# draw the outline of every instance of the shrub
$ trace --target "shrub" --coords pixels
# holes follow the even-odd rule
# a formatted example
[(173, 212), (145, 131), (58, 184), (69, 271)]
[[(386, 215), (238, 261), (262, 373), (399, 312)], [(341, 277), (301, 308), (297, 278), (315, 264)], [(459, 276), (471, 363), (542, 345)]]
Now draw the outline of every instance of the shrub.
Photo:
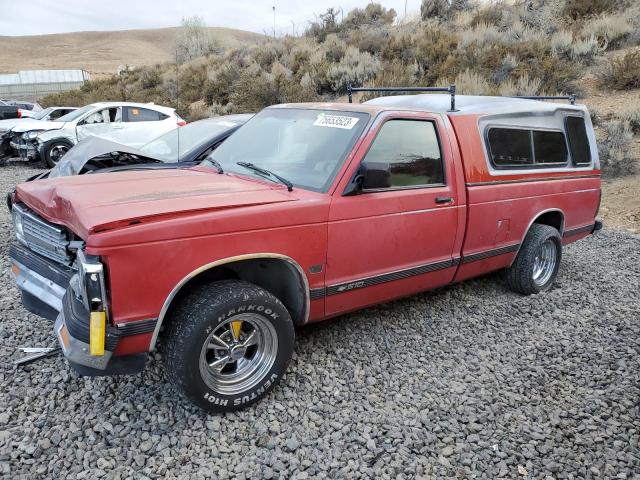
[(378, 3), (369, 3), (364, 9), (356, 8), (349, 12), (343, 23), (345, 28), (353, 27), (357, 27), (365, 25), (388, 25), (393, 23), (396, 17), (396, 13), (394, 9), (387, 9), (383, 7)]
[(573, 20), (578, 20), (590, 16), (595, 16), (604, 13), (619, 10), (627, 6), (627, 0), (566, 0), (565, 4), (562, 10), (562, 14)]
[(611, 49), (619, 47), (623, 40), (627, 38), (632, 31), (633, 27), (625, 14), (620, 14), (616, 15), (603, 15), (586, 22), (582, 28), (581, 33), (582, 38), (594, 37), (598, 40), (599, 44), (603, 50), (608, 48)]
[(614, 120), (605, 123), (601, 126), (605, 137), (598, 143), (598, 149), (602, 171), (605, 176), (613, 177), (627, 175), (635, 173), (635, 162), (631, 154), (631, 148), (632, 134), (631, 129), (628, 123), (620, 120)]
[(426, 20), (430, 18), (443, 18), (447, 16), (449, 8), (449, 4), (448, 0), (422, 0), (420, 12), (422, 20)]
[(179, 95), (181, 100), (191, 103), (199, 100), (203, 98), (203, 93), (207, 79), (206, 71), (204, 67), (194, 67), (190, 66), (179, 71)]
[(532, 96), (540, 94), (542, 82), (539, 78), (530, 78), (528, 74), (525, 73), (522, 77), (518, 78), (515, 82), (511, 79), (501, 85), (498, 90), (500, 95), (505, 96)]
[[(491, 93), (491, 89), (488, 82), (479, 74), (473, 71), (466, 70), (457, 75), (453, 83), (456, 85), (456, 93), (467, 95), (486, 95)], [(448, 82), (444, 81), (440, 81), (439, 84), (447, 84)]]
[(621, 90), (626, 89), (640, 88), (640, 48), (627, 53), (620, 57), (610, 59), (604, 66), (599, 74), (602, 86), (605, 87), (610, 87)]
[(356, 86), (361, 85), (366, 81), (374, 77), (376, 73), (380, 70), (380, 61), (367, 52), (361, 52), (354, 47), (348, 47), (344, 57), (339, 63), (330, 65), (327, 74), (327, 76), (332, 85), (334, 91), (340, 93), (346, 93), (346, 86), (350, 84)]
[(202, 17), (194, 16), (193, 17), (183, 18), (181, 27), (176, 36), (175, 42), (176, 56), (179, 63), (183, 63), (192, 59), (208, 55), (214, 51), (214, 41)]
[(628, 123), (631, 129), (634, 134), (640, 134), (640, 98), (638, 98), (634, 104), (629, 106), (624, 109), (617, 115), (619, 119), (624, 122)]

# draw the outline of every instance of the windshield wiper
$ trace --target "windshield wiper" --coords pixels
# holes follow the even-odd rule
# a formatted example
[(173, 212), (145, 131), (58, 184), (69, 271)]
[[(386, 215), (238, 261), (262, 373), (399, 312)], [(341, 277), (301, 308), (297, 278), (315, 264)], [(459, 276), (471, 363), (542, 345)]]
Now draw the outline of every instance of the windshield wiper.
[(206, 162), (210, 163), (213, 166), (217, 169), (218, 174), (223, 174), (224, 172), (223, 168), (219, 162), (212, 158), (208, 157), (204, 159), (203, 163)]
[(246, 162), (236, 162), (237, 165), (241, 166), (259, 173), (263, 175), (268, 176), (275, 178), (285, 185), (290, 193), (293, 189), (293, 183), (281, 176), (269, 170), (259, 167), (252, 163)]

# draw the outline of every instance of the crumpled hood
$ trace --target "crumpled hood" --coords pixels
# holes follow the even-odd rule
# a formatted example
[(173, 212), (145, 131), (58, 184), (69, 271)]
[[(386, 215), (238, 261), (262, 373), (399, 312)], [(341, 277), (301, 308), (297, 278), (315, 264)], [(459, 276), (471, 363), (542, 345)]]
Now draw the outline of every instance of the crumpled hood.
[(61, 129), (65, 124), (65, 122), (45, 121), (38, 120), (32, 119), (25, 119), (16, 124), (12, 131), (16, 133), (23, 133), (28, 131), (37, 130), (52, 130)]
[(130, 171), (56, 178), (19, 184), (16, 191), (17, 199), (51, 222), (65, 225), (86, 241), (88, 234), (127, 226), (136, 223), (147, 221), (152, 217), (173, 216), (200, 210), (223, 209), (269, 204), (296, 200), (295, 196), (279, 185), (270, 185), (232, 175), (219, 175), (214, 170), (186, 169), (151, 171)]
[[(150, 155), (139, 150), (101, 137), (88, 137), (71, 148), (51, 171), (48, 178), (53, 178), (65, 176), (77, 175), (88, 161), (98, 156), (115, 152), (128, 153), (143, 157), (150, 157)], [(144, 163), (143, 160), (138, 163)]]

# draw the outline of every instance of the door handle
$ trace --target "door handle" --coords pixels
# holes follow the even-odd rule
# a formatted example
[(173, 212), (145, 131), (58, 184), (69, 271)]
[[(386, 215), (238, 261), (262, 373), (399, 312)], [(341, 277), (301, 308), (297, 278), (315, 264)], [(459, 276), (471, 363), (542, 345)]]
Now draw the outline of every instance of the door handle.
[(451, 197), (440, 197), (440, 196), (435, 198), (435, 203), (438, 204), (444, 204), (449, 203), (453, 201), (453, 198)]

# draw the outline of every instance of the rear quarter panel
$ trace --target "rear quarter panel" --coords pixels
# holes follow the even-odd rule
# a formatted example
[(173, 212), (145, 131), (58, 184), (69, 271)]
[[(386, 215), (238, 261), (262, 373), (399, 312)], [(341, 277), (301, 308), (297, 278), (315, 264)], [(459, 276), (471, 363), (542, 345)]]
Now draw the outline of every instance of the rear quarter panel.
[[(478, 127), (478, 114), (452, 117), (463, 159), (468, 203), (467, 227), (462, 252), (463, 261), (456, 277), (456, 282), (508, 266), (512, 263), (531, 225), (541, 214), (551, 211), (560, 211), (564, 219), (560, 234), (583, 229), (583, 231), (563, 237), (564, 244), (586, 237), (591, 232), (584, 230), (594, 223), (600, 197), (600, 173), (596, 154), (593, 168), (569, 168), (559, 171), (524, 170), (516, 173), (495, 175), (490, 172), (482, 137)], [(464, 257), (494, 252), (483, 260), (465, 262)], [(503, 248), (507, 253), (498, 254)]]

